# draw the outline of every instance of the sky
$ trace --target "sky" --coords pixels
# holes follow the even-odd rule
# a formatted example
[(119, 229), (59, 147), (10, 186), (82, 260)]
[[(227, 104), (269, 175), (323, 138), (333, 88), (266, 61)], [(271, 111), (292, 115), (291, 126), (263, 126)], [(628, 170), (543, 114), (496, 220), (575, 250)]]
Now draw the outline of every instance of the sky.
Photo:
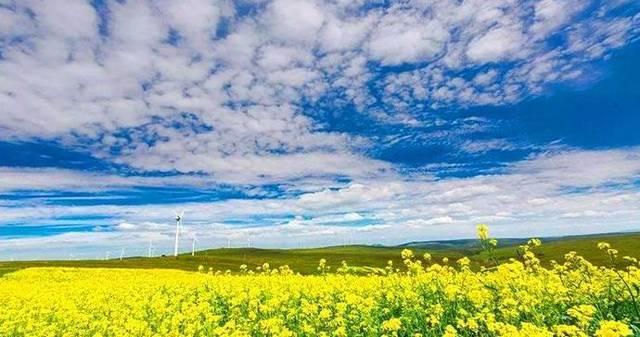
[(0, 260), (86, 258), (125, 255), (169, 254), (173, 249), (174, 212), (185, 211), (180, 251), (217, 247), (304, 247), (349, 244), (395, 244), (411, 241), (474, 237), (476, 224), (486, 223), (497, 237), (532, 237), (640, 230), (640, 3), (632, 0), (472, 0), (396, 1), (374, 0), (182, 0), (92, 0), (0, 0)]

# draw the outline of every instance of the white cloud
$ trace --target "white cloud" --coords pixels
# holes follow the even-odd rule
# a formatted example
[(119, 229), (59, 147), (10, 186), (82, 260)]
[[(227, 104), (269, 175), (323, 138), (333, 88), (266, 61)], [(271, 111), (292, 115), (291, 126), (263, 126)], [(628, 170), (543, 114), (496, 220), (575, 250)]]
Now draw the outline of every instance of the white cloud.
[(487, 32), (483, 35), (471, 41), (467, 50), (467, 55), (472, 61), (480, 63), (501, 61), (502, 60), (509, 60), (525, 56), (523, 53), (524, 39), (525, 38), (519, 30), (519, 27), (497, 27)]
[(490, 140), (486, 140), (480, 141), (481, 140), (471, 141), (467, 141), (462, 145), (462, 149), (470, 153), (482, 153), (493, 150), (506, 151), (513, 150), (518, 148), (517, 146), (504, 139), (494, 139)]
[(110, 8), (111, 12), (110, 21), (110, 37), (116, 44), (121, 44), (131, 51), (140, 48), (148, 48), (167, 37), (168, 32), (168, 28), (162, 21), (150, 4), (145, 1), (139, 1), (115, 2)]
[[(612, 166), (632, 166), (631, 162), (637, 162), (636, 149), (630, 149), (622, 156), (617, 151), (565, 152), (533, 159), (515, 165), (502, 175), (459, 179), (454, 178), (427, 182), (394, 180), (382, 181), (367, 181), (286, 199), (246, 200), (231, 200), (213, 203), (197, 203), (177, 205), (101, 206), (68, 207), (48, 205), (2, 209), (6, 219), (48, 219), (54, 216), (108, 215), (118, 220), (113, 224), (129, 224), (113, 233), (106, 232), (77, 234), (93, 242), (94, 249), (116, 249), (144, 245), (153, 236), (157, 246), (170, 246), (171, 223), (169, 219), (173, 209), (178, 207), (187, 209), (189, 230), (201, 237), (203, 246), (224, 245), (229, 237), (237, 244), (251, 237), (253, 242), (266, 246), (286, 246), (340, 244), (349, 231), (342, 223), (352, 217), (351, 213), (365, 212), (380, 224), (358, 228), (358, 242), (378, 242), (395, 243), (422, 238), (427, 239), (472, 236), (474, 223), (490, 221), (493, 232), (504, 236), (558, 234), (632, 229), (638, 214), (633, 205), (640, 200), (638, 191), (602, 188), (608, 182), (633, 182), (635, 170), (617, 171), (599, 167), (610, 174), (603, 174), (594, 180), (586, 176), (568, 183), (560, 172), (573, 171), (579, 176), (591, 174), (575, 168), (607, 161)], [(276, 219), (289, 214), (306, 214), (311, 217), (283, 225), (256, 227), (218, 224), (226, 218), (263, 217)], [(43, 240), (17, 239), (6, 241), (0, 251), (15, 253), (24, 250), (34, 251)], [(68, 251), (83, 244), (68, 241), (68, 235), (46, 239), (51, 249), (63, 245)], [(567, 186), (585, 187), (585, 181), (590, 181), (591, 187), (578, 193), (564, 191)], [(566, 163), (577, 156), (585, 159), (572, 166), (549, 164), (550, 160), (554, 162)], [(118, 232), (122, 230), (137, 232), (124, 241)], [(340, 214), (335, 216), (326, 215), (327, 211)], [(540, 178), (543, 170), (545, 179)]]
[(562, 153), (562, 155), (552, 154), (538, 156), (532, 161), (524, 161), (513, 166), (514, 173), (530, 176), (542, 182), (551, 181), (560, 185), (575, 187), (597, 186), (608, 183), (629, 183), (640, 176), (640, 154), (636, 147), (629, 150), (571, 151)]
[(344, 215), (344, 220), (347, 221), (356, 221), (364, 219), (361, 215), (355, 212), (351, 212)]
[(486, 86), (493, 83), (496, 79), (496, 77), (498, 74), (496, 70), (491, 69), (483, 73), (479, 73), (474, 77), (473, 82), (477, 85), (482, 86)]
[[(0, 125), (3, 139), (64, 139), (64, 144), (86, 148), (86, 143), (94, 144), (90, 150), (101, 154), (105, 160), (129, 163), (135, 153), (166, 155), (159, 147), (183, 149), (186, 137), (210, 160), (227, 155), (228, 148), (258, 157), (266, 154), (263, 146), (288, 155), (304, 153), (328, 160), (330, 152), (338, 154), (326, 164), (363, 150), (348, 144), (362, 144), (361, 139), (334, 132), (323, 132), (301, 101), (314, 102), (325, 95), (339, 95), (339, 104), (350, 103), (381, 122), (419, 125), (411, 108), (418, 101), (428, 107), (504, 104), (544, 91), (544, 84), (581, 78), (581, 67), (638, 37), (638, 20), (608, 7), (577, 15), (559, 9), (564, 6), (551, 1), (517, 3), (505, 0), (392, 4), (386, 8), (367, 8), (362, 2), (325, 2), (280, 0), (252, 5), (257, 9), (238, 17), (233, 2), (189, 1), (147, 1), (108, 2), (106, 20), (108, 36), (98, 35), (99, 16), (88, 2), (75, 1), (64, 6), (20, 2), (0, 10), (0, 33), (3, 39), (19, 41), (3, 47), (0, 69), (4, 79), (0, 85)], [(186, 130), (173, 130), (185, 110), (213, 129), (195, 135)], [(374, 64), (379, 62), (385, 65), (420, 64), (414, 71), (381, 74)], [(172, 157), (142, 158), (136, 167), (166, 169), (163, 163), (176, 161)], [(560, 34), (568, 40), (565, 52), (547, 43), (541, 36)], [(511, 67), (477, 70), (477, 63), (517, 60)], [(147, 150), (139, 139), (163, 135), (161, 144)], [(171, 29), (177, 30), (181, 43), (176, 47), (167, 43)], [(244, 131), (244, 127), (264, 126), (264, 131), (253, 134)], [(265, 131), (275, 123), (287, 124), (280, 132)], [(133, 132), (137, 137), (130, 141), (115, 134)], [(369, 106), (375, 102), (385, 103), (384, 113)], [(470, 78), (454, 75), (451, 71), (467, 70)], [(376, 84), (383, 76), (384, 91), (376, 92)], [(290, 140), (295, 136), (304, 144), (300, 150)], [(315, 149), (328, 145), (330, 151), (319, 154)], [(110, 149), (124, 148), (122, 157)], [(570, 9), (577, 13), (581, 6), (571, 4)], [(194, 161), (181, 160), (181, 166)]]
[[(415, 240), (473, 237), (475, 224), (488, 221), (494, 234), (501, 236), (540, 236), (628, 230), (637, 229), (639, 193), (632, 183), (640, 177), (640, 158), (637, 147), (623, 150), (585, 151), (566, 151), (540, 156), (511, 165), (501, 174), (463, 178), (450, 178), (424, 181), (399, 179), (373, 180), (362, 179), (359, 183), (338, 184), (333, 188), (283, 198), (232, 200), (216, 202), (151, 205), (106, 206), (65, 206), (41, 205), (1, 206), (5, 226), (13, 221), (58, 218), (108, 215), (113, 223), (106, 222), (103, 229), (112, 229), (95, 233), (73, 234), (90, 241), (95, 247), (127, 248), (145, 246), (151, 237), (158, 247), (170, 248), (173, 209), (186, 209), (186, 226), (190, 234), (197, 234), (202, 246), (226, 246), (228, 238), (237, 244), (244, 244), (249, 236), (254, 245), (269, 247), (284, 246), (340, 244), (353, 233), (355, 242), (379, 242), (392, 244)], [(60, 246), (79, 247), (83, 244), (69, 239), (70, 234), (41, 239), (19, 239), (5, 240), (0, 243), (0, 255), (38, 249), (43, 240), (51, 244), (50, 249)], [(225, 223), (229, 219), (255, 219), (242, 225)], [(370, 224), (354, 226), (353, 221), (372, 220)], [(300, 215), (292, 220), (290, 215)]]
[(368, 46), (370, 54), (374, 60), (378, 60), (384, 65), (397, 65), (405, 63), (425, 62), (430, 60), (442, 50), (449, 36), (449, 32), (436, 20), (429, 20), (424, 23), (424, 18), (419, 18), (413, 17), (410, 13), (406, 14), (402, 13), (395, 13), (395, 15), (384, 16), (378, 24), (372, 34)]
[(217, 183), (210, 177), (181, 175), (182, 176), (156, 177), (132, 176), (123, 176), (112, 174), (85, 172), (66, 169), (5, 167), (0, 167), (0, 192), (8, 192), (22, 190), (27, 190), (45, 191), (50, 190), (97, 191), (122, 188), (140, 187), (187, 186), (210, 186)]
[(181, 38), (187, 39), (188, 43), (192, 43), (194, 48), (207, 50), (210, 46), (207, 44), (213, 36), (215, 36), (219, 21), (223, 11), (219, 6), (223, 5), (223, 0), (217, 3), (212, 1), (204, 0), (193, 0), (177, 1), (163, 0), (158, 3), (158, 6), (165, 16), (170, 26), (178, 31)]
[(334, 17), (329, 17), (322, 30), (320, 33), (320, 42), (322, 49), (329, 52), (344, 51), (352, 50), (357, 48), (361, 45), (372, 26), (373, 17), (369, 16), (363, 18), (345, 18), (344, 20)]
[(74, 39), (81, 38), (94, 38), (97, 33), (97, 16), (90, 4), (82, 0), (65, 1), (67, 0), (54, 0), (45, 2), (39, 1), (26, 1), (21, 4), (28, 5), (33, 11), (41, 33), (46, 35), (51, 34), (64, 38), (70, 38)]
[(273, 45), (266, 45), (260, 49), (259, 53), (260, 55), (257, 62), (262, 68), (268, 71), (279, 70), (288, 68), (292, 66), (299, 67), (310, 66), (314, 59), (313, 55), (307, 50), (300, 48), (288, 47)]
[(572, 17), (589, 5), (590, 1), (572, 1), (542, 0), (536, 3), (534, 7), (535, 11), (535, 22), (531, 27), (532, 32), (535, 34), (536, 38), (544, 38), (550, 33), (567, 24)]
[(275, 0), (269, 6), (266, 16), (266, 25), (273, 35), (276, 40), (298, 43), (312, 43), (317, 39), (317, 35), (324, 22), (324, 14), (321, 7), (312, 1), (308, 0)]
[(454, 221), (451, 217), (447, 216), (441, 216), (443, 217), (439, 217), (428, 219), (419, 219), (411, 220), (407, 221), (406, 225), (410, 227), (418, 228), (423, 227), (428, 227), (436, 225), (446, 225), (454, 223)]
[(130, 230), (137, 228), (137, 226), (133, 224), (127, 223), (121, 223), (116, 226), (116, 228), (119, 230), (125, 231)]

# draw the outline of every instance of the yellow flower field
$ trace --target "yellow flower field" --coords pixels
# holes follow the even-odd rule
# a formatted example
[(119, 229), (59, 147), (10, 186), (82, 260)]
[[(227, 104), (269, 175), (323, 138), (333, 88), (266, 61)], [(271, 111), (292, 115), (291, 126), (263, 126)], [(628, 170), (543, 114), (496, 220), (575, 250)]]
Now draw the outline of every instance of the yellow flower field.
[[(472, 271), (468, 259), (447, 262), (430, 261), (430, 255), (418, 257), (408, 250), (403, 251), (405, 266), (389, 266), (366, 276), (352, 275), (346, 263), (335, 273), (328, 273), (321, 262), (317, 276), (298, 276), (286, 267), (271, 269), (268, 264), (252, 272), (245, 265), (236, 275), (160, 270), (34, 268), (20, 271), (0, 277), (0, 336), (66, 336), (393, 336), (591, 336), (606, 337), (638, 335), (640, 274), (637, 261), (627, 257), (631, 265), (624, 269), (595, 267), (574, 253), (567, 254), (566, 260), (545, 269), (538, 264), (534, 251), (540, 241), (533, 240), (521, 249), (523, 259)], [(603, 242), (600, 248), (614, 260), (617, 252)], [(481, 239), (489, 252), (493, 244), (482, 228)]]

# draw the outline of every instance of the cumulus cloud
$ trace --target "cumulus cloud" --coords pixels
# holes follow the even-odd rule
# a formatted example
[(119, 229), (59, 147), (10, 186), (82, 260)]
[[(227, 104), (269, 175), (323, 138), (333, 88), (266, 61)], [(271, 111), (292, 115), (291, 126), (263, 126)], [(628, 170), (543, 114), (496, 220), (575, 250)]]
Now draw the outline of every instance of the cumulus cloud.
[(581, 12), (589, 3), (589, 1), (569, 1), (543, 0), (538, 2), (534, 5), (535, 19), (535, 23), (531, 26), (531, 30), (537, 39), (543, 38), (569, 22), (571, 18)]
[(313, 43), (317, 39), (317, 35), (324, 22), (324, 15), (321, 7), (316, 4), (312, 1), (304, 0), (275, 0), (270, 5), (265, 15), (266, 25), (276, 39), (287, 42)]
[(384, 65), (399, 65), (405, 63), (425, 62), (430, 60), (442, 50), (449, 37), (449, 32), (444, 28), (440, 22), (434, 19), (425, 22), (424, 19), (411, 14), (405, 15), (402, 13), (396, 13), (389, 15), (385, 15), (377, 25), (372, 33), (369, 43), (369, 50), (373, 59), (379, 61)]
[(472, 61), (482, 63), (489, 62), (493, 62), (517, 58), (519, 54), (523, 56), (522, 51), (524, 37), (517, 27), (497, 27), (487, 32), (483, 35), (471, 41), (467, 50), (467, 55)]
[[(339, 92), (363, 111), (375, 111), (367, 106), (380, 100), (401, 113), (404, 106), (423, 101), (432, 106), (504, 104), (541, 91), (545, 84), (577, 78), (584, 67), (638, 37), (638, 20), (632, 16), (634, 4), (620, 4), (631, 8), (627, 11), (614, 11), (604, 2), (585, 12), (584, 5), (557, 1), (438, 1), (427, 4), (418, 3), (394, 4), (384, 8), (353, 3), (279, 0), (253, 4), (249, 15), (240, 15), (234, 2), (186, 1), (176, 3), (169, 1), (150, 2), (138, 0), (123, 2), (107, 2), (105, 11), (100, 13), (87, 2), (77, 1), (60, 6), (53, 3), (12, 2), (1, 9), (3, 57), (0, 61), (0, 71), (3, 75), (0, 100), (4, 108), (0, 120), (3, 138), (37, 136), (48, 138), (81, 136), (95, 139), (151, 123), (159, 118), (175, 120), (185, 111), (195, 114), (206, 124), (224, 128), (236, 124), (223, 116), (241, 114), (247, 106), (277, 114), (278, 106), (293, 110), (296, 116), (304, 115), (301, 101), (310, 102)], [(385, 74), (375, 65), (419, 64), (418, 69)], [(488, 71), (476, 69), (479, 63), (517, 62)], [(304, 125), (292, 125), (298, 130), (318, 138), (335, 136), (330, 133), (320, 134)], [(388, 84), (382, 92), (369, 84), (383, 75)], [(544, 38), (553, 34), (561, 35), (564, 44), (550, 43)], [(242, 140), (242, 136), (229, 131), (223, 136), (231, 142)], [(472, 77), (467, 78), (456, 75), (463, 69)]]

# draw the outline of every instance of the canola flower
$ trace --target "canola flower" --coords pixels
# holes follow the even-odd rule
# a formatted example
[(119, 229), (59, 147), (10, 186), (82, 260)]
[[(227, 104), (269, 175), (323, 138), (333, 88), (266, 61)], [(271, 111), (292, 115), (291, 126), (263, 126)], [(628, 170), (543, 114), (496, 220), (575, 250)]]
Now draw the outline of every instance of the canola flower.
[[(402, 252), (404, 267), (372, 268), (369, 276), (354, 275), (346, 262), (332, 274), (326, 260), (320, 261), (317, 275), (307, 276), (297, 275), (287, 266), (274, 267), (266, 263), (255, 270), (241, 265), (237, 273), (214, 273), (202, 266), (197, 271), (53, 268), (31, 268), (0, 277), (0, 336), (5, 337), (111, 337), (138, 336), (142, 337), (215, 336), (424, 336), (451, 337), (459, 336), (532, 337), (623, 337), (638, 336), (640, 316), (637, 311), (640, 274), (637, 261), (622, 269), (595, 266), (573, 252), (567, 254), (564, 261), (547, 268), (540, 265), (534, 253), (541, 241), (533, 240), (520, 247), (521, 257), (480, 271), (473, 271), (469, 258), (462, 258), (451, 264), (431, 261), (431, 256), (416, 257), (409, 249)], [(480, 228), (480, 239), (494, 247), (486, 229)], [(601, 249), (614, 260), (610, 245), (601, 244)]]

